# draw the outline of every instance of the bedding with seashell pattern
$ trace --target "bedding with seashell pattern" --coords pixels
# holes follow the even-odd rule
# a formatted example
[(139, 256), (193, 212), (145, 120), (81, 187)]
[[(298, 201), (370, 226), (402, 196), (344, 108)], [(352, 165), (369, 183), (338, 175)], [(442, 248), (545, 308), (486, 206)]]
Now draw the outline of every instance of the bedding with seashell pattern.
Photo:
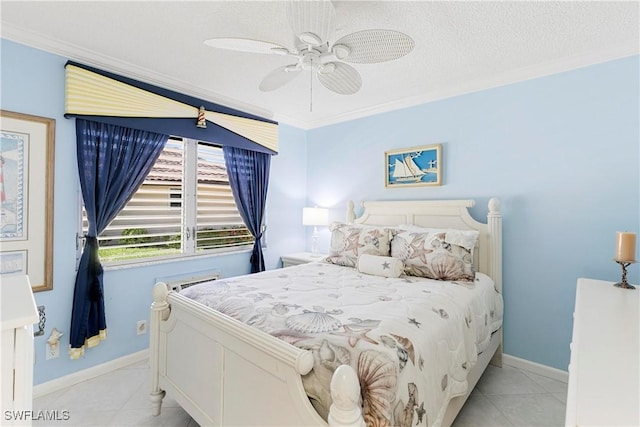
[(356, 371), (360, 379), (364, 418), (368, 426), (394, 426), (439, 425), (450, 399), (467, 391), (466, 375), (488, 344), (491, 335), (502, 323), (502, 300), (489, 276), (477, 272), (474, 283), (441, 281), (411, 276), (388, 278), (360, 273), (357, 269), (320, 262), (296, 266), (196, 285), (181, 291), (183, 295), (301, 348), (310, 350), (314, 356), (314, 369), (302, 378), (305, 390), (320, 415), (326, 419), (331, 402), (329, 386), (334, 369), (343, 364), (350, 364)]

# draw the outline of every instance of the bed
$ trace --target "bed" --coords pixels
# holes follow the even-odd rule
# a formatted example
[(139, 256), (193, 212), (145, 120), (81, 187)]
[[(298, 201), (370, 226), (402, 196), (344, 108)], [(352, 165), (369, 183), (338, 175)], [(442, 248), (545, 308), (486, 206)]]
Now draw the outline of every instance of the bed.
[[(180, 293), (169, 291), (164, 282), (154, 286), (150, 332), (151, 395), (155, 414), (159, 414), (163, 397), (168, 393), (202, 426), (216, 425), (354, 425), (450, 425), (488, 364), (501, 365), (502, 345), (502, 306), (495, 307), (487, 323), (488, 314), (483, 314), (485, 327), (481, 329), (470, 308), (458, 302), (472, 289), (489, 288), (499, 296), (502, 291), (501, 217), (498, 200), (490, 199), (486, 224), (476, 221), (468, 212), (474, 200), (363, 201), (364, 212), (356, 220), (352, 203), (348, 204), (347, 219), (341, 226), (395, 230), (391, 238), (421, 235), (425, 228), (452, 231), (447, 236), (475, 233), (476, 238), (469, 253), (475, 273), (468, 281), (429, 280), (414, 276), (382, 277), (357, 267), (318, 262), (195, 286)], [(410, 300), (425, 306), (432, 318), (445, 320), (464, 336), (473, 336), (473, 343), (447, 337), (444, 354), (422, 337), (436, 320), (423, 323), (426, 315), (410, 317), (415, 308), (403, 305)], [(316, 294), (308, 293), (300, 304), (287, 298), (301, 292), (292, 288), (296, 284), (314, 292), (322, 292), (335, 299), (335, 304), (320, 300), (314, 305)], [(372, 354), (372, 348), (378, 348), (389, 363), (364, 370), (362, 361)], [(387, 307), (396, 305), (406, 307), (402, 319), (386, 318)], [(372, 383), (380, 384), (385, 380), (387, 396), (371, 387)], [(349, 305), (359, 305), (363, 312), (343, 313)], [(308, 329), (310, 320), (324, 322), (318, 329)], [(444, 293), (457, 299), (444, 303)], [(415, 299), (419, 294), (428, 296), (427, 302)], [(310, 344), (308, 337), (317, 333), (319, 338)], [(365, 294), (353, 297), (357, 289), (365, 289)], [(397, 380), (386, 374), (390, 365)], [(330, 360), (319, 358), (319, 354), (330, 354)], [(326, 390), (317, 385), (326, 380)], [(389, 305), (375, 305), (388, 300)]]

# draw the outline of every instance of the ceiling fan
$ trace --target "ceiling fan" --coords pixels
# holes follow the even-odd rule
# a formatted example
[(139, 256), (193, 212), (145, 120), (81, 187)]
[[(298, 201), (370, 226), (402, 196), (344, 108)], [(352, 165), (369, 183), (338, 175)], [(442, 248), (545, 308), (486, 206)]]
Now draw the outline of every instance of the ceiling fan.
[(273, 91), (290, 82), (298, 76), (302, 70), (310, 70), (326, 88), (339, 94), (349, 95), (358, 92), (362, 85), (361, 75), (355, 68), (346, 63), (369, 64), (395, 60), (411, 52), (414, 46), (413, 38), (399, 31), (380, 29), (363, 30), (348, 34), (333, 42), (330, 38), (334, 37), (335, 9), (331, 0), (318, 1), (291, 0), (286, 2), (287, 19), (294, 35), (294, 49), (289, 49), (281, 45), (267, 41), (230, 37), (213, 38), (205, 41), (205, 45), (215, 48), (244, 52), (280, 55), (295, 58), (295, 62), (278, 68), (266, 75), (259, 85), (261, 91)]

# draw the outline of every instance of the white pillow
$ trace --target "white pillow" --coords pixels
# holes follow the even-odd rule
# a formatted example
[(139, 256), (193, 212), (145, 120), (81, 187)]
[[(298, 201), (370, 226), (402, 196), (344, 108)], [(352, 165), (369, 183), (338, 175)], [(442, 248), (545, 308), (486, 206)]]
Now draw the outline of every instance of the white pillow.
[(404, 265), (400, 259), (391, 257), (367, 254), (363, 254), (358, 256), (357, 266), (358, 270), (362, 273), (384, 277), (397, 278), (403, 273)]

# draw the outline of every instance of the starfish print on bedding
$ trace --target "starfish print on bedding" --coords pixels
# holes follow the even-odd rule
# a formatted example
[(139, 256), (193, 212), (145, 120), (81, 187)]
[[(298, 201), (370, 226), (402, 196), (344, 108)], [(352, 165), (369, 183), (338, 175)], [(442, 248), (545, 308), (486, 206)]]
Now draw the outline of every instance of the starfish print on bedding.
[(415, 326), (419, 328), (421, 324), (421, 322), (419, 322), (414, 318), (409, 318), (408, 320), (410, 324), (414, 324)]
[(390, 263), (386, 261), (384, 262), (383, 262), (382, 266), (383, 270), (390, 269)]
[(410, 255), (407, 259), (419, 258), (422, 262), (426, 264), (427, 260), (426, 258), (427, 254), (434, 252), (432, 249), (425, 249), (425, 237), (419, 237), (412, 240), (409, 245), (410, 247)]
[(355, 331), (348, 326), (343, 324), (344, 332), (333, 332), (330, 334), (335, 335), (348, 337), (348, 343), (353, 349), (361, 339), (365, 341), (373, 344), (378, 345), (379, 343), (365, 335), (373, 329), (363, 329), (359, 331)]
[(358, 241), (359, 239), (359, 233), (352, 233), (346, 237), (344, 250), (347, 251), (352, 250), (356, 252), (356, 254), (359, 247), (360, 246)]

